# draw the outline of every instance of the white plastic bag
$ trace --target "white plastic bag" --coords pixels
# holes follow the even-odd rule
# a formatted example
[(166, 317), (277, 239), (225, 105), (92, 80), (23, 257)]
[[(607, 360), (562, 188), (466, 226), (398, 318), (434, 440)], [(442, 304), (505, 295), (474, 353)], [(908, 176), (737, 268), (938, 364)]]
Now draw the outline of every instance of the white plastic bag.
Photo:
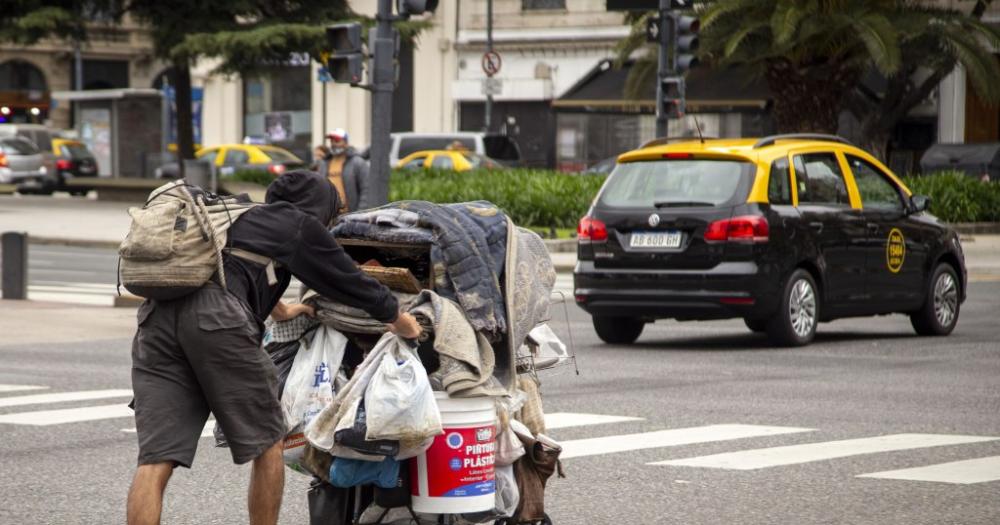
[(334, 400), (335, 386), (335, 379), (339, 372), (347, 341), (346, 337), (336, 330), (327, 326), (322, 326), (317, 329), (308, 345), (303, 344), (296, 355), (282, 394), (281, 402), (286, 424), (286, 431), (290, 431), (300, 425), (304, 427), (325, 407)]
[(415, 352), (397, 339), (394, 347), (384, 354), (365, 392), (365, 405), (367, 412), (367, 428), (366, 439), (394, 439), (414, 443), (424, 442), (427, 438), (443, 433), (439, 410), (425, 370)]

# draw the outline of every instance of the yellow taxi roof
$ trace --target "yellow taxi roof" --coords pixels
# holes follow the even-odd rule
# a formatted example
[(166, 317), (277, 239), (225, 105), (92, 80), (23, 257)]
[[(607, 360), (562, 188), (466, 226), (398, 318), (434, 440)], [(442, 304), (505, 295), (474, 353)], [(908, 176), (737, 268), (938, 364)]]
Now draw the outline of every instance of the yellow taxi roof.
[(774, 136), (766, 144), (756, 148), (754, 146), (763, 139), (757, 138), (708, 139), (702, 141), (697, 138), (687, 138), (663, 144), (656, 140), (652, 141), (649, 146), (641, 147), (635, 150), (627, 152), (619, 156), (619, 162), (626, 162), (636, 160), (647, 160), (671, 153), (715, 154), (751, 158), (765, 152), (771, 155), (781, 155), (792, 149), (818, 147), (831, 147), (837, 149), (861, 150), (845, 142), (810, 138), (802, 138)]

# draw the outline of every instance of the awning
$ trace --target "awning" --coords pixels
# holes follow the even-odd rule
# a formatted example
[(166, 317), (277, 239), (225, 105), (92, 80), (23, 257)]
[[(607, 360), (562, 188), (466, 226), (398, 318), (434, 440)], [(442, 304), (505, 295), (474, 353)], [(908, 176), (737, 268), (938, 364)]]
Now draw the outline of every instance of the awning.
[[(752, 77), (746, 70), (734, 69), (712, 69), (701, 67), (690, 71), (686, 78), (686, 106), (690, 112), (763, 111), (771, 98), (765, 81)], [(552, 102), (552, 106), (558, 111), (628, 113), (655, 113), (655, 102), (656, 84), (651, 82), (641, 99), (627, 99), (624, 95), (624, 87), (633, 63), (628, 63), (616, 69), (610, 59), (604, 59), (562, 96)]]

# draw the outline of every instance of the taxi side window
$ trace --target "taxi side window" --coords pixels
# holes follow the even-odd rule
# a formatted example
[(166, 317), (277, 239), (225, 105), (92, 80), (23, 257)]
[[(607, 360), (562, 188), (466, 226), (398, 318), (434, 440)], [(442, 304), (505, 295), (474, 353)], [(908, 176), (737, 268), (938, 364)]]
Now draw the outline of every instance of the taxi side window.
[(444, 155), (438, 155), (433, 158), (431, 168), (446, 169), (448, 170), (453, 169), (453, 162), (450, 156)]
[(773, 205), (790, 204), (792, 203), (791, 195), (789, 163), (787, 158), (781, 158), (776, 160), (771, 164), (768, 185), (768, 202)]
[(846, 155), (847, 161), (854, 176), (864, 209), (878, 211), (889, 211), (902, 212), (904, 208), (898, 191), (895, 185), (888, 181), (886, 177), (879, 169), (863, 159), (849, 155)]
[(833, 153), (812, 153), (795, 156), (793, 161), (796, 175), (799, 204), (850, 205), (849, 197), (843, 175), (836, 157)]
[(228, 149), (224, 158), (223, 164), (227, 166), (231, 166), (249, 163), (249, 155), (244, 151), (236, 149)]
[(403, 169), (411, 170), (416, 169), (422, 169), (426, 160), (426, 156), (419, 156), (412, 159), (402, 166)]

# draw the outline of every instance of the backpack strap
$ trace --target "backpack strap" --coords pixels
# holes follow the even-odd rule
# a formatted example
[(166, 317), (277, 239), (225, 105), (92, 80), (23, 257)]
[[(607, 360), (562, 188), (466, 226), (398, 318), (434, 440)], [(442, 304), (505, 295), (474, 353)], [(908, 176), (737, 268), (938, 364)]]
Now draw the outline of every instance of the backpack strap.
[(275, 286), (278, 282), (275, 271), (277, 264), (271, 259), (267, 257), (251, 252), (237, 248), (229, 247), (224, 249), (225, 253), (265, 266), (269, 286)]

